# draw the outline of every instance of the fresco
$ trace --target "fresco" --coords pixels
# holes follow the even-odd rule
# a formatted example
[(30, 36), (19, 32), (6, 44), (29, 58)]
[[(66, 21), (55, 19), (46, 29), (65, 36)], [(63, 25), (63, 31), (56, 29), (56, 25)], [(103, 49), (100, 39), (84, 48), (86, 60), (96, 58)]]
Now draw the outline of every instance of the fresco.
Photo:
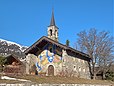
[[(56, 63), (60, 64), (62, 61), (62, 57), (58, 55), (61, 54), (59, 51), (57, 51), (55, 46), (53, 45), (52, 47), (48, 45), (45, 47), (45, 50), (41, 52), (42, 53), (38, 56), (36, 61), (37, 61), (35, 64), (37, 68), (38, 71), (41, 71), (43, 66), (48, 65), (46, 64), (52, 63), (52, 62), (56, 64)], [(50, 47), (52, 48), (52, 52), (49, 51)]]
[(40, 72), (41, 68), (38, 63), (37, 61), (36, 64), (35, 64), (38, 69), (37, 70), (39, 69)]

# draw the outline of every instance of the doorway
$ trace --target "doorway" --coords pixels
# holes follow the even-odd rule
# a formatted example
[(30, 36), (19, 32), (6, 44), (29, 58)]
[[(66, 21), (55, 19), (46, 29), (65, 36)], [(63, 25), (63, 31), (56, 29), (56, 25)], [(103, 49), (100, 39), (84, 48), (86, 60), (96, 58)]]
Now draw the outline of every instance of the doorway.
[(54, 76), (54, 69), (53, 65), (49, 65), (48, 68), (48, 76)]

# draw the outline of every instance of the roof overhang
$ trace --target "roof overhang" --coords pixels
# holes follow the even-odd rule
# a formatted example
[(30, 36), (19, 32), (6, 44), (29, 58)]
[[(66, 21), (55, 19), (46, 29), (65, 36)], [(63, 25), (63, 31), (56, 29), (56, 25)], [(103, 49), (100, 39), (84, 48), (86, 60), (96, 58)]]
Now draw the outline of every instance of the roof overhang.
[(32, 45), (27, 49), (26, 49), (24, 53), (26, 54), (26, 55), (30, 53), (34, 53), (38, 51), (39, 50), (41, 50), (45, 45), (46, 47), (46, 44), (50, 43), (60, 47), (61, 48), (65, 50), (71, 51), (72, 52), (77, 53), (89, 59), (90, 61), (89, 55), (79, 51), (67, 46), (60, 43), (49, 38), (45, 36), (42, 37)]

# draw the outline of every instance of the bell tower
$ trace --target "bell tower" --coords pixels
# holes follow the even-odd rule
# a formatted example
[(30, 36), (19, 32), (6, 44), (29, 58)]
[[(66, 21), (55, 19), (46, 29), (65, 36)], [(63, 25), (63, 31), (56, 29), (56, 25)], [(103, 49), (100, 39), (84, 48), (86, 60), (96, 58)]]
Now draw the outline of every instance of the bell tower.
[(52, 10), (52, 15), (50, 25), (49, 24), (47, 31), (49, 39), (50, 38), (58, 42), (58, 28), (55, 23), (54, 16), (54, 12)]

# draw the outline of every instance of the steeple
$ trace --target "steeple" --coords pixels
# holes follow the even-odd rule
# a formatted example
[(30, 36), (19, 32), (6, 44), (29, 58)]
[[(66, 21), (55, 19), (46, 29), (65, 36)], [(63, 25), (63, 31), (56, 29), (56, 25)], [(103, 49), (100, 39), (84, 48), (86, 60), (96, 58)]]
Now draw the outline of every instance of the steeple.
[(55, 26), (54, 14), (54, 11), (52, 9), (52, 15), (51, 19), (50, 26)]
[(58, 29), (56, 25), (55, 25), (54, 12), (52, 9), (52, 15), (50, 25), (48, 27), (47, 31), (48, 37), (56, 41), (58, 41)]

